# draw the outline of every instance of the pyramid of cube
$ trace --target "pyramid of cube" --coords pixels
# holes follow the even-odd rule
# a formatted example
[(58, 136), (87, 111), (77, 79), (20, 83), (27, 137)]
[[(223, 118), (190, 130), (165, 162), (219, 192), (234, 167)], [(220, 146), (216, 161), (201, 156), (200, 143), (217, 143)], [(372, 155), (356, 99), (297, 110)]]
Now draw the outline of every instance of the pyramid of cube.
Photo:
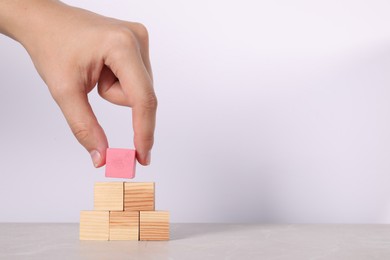
[(169, 211), (155, 211), (155, 186), (153, 182), (100, 182), (95, 184), (94, 191), (94, 209), (89, 211), (81, 211), (80, 218), (80, 240), (145, 240), (150, 241), (157, 240), (169, 240)]

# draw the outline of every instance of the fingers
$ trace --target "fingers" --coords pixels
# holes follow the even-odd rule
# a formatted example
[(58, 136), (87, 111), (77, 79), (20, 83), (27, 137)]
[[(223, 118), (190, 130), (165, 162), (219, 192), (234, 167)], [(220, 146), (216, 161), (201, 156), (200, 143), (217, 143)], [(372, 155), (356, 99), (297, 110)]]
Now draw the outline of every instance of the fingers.
[(100, 74), (100, 77), (98, 81), (98, 91), (99, 95), (108, 101), (115, 104), (123, 106), (129, 106), (129, 101), (125, 96), (122, 88), (120, 83), (117, 78), (113, 73), (107, 66), (103, 66), (103, 68)]
[(137, 152), (137, 158), (140, 163), (144, 165), (149, 165), (151, 161), (151, 150), (153, 146), (154, 142), (154, 134), (156, 117), (157, 99), (152, 95), (148, 101), (148, 97), (141, 103), (133, 107), (132, 113), (133, 117), (134, 138), (134, 142)]
[(132, 108), (132, 112), (134, 136), (134, 144), (137, 151), (137, 160), (143, 165), (149, 165), (151, 161), (151, 151), (154, 141), (154, 134), (156, 118), (157, 103), (157, 99), (155, 95), (151, 79), (139, 57), (133, 61), (132, 64), (125, 64), (120, 67), (124, 69), (123, 77), (119, 77), (125, 95), (130, 101), (130, 105)]
[[(154, 141), (154, 134), (156, 118), (157, 103), (157, 99), (154, 92), (152, 81), (139, 57), (137, 64), (130, 65), (123, 67), (130, 69), (130, 66), (139, 66), (139, 72), (135, 74), (131, 73), (126, 74), (123, 80), (124, 88), (125, 93), (134, 97), (134, 101), (132, 105), (132, 111), (134, 135), (134, 142), (137, 152), (137, 157), (139, 162), (144, 165), (149, 165), (151, 161), (151, 151)], [(133, 89), (129, 89), (130, 86), (133, 86)]]
[(102, 167), (105, 163), (106, 150), (108, 146), (107, 138), (102, 128), (99, 124), (88, 101), (87, 93), (77, 86), (76, 87), (68, 88), (65, 87), (59, 92), (54, 91), (52, 94), (57, 103), (60, 107), (73, 133), (77, 139), (85, 148), (90, 154), (94, 167)]
[[(146, 68), (137, 43), (131, 34), (129, 34), (121, 49), (116, 48), (116, 50), (109, 53), (105, 60), (105, 64), (113, 73), (119, 82), (114, 82), (111, 87), (104, 86), (104, 84), (99, 84), (100, 92), (102, 97), (122, 105), (124, 101), (118, 96), (122, 93), (125, 99), (126, 105), (132, 107), (133, 124), (134, 134), (134, 144), (137, 151), (137, 159), (141, 165), (146, 165), (150, 164), (151, 158), (151, 151), (154, 141), (154, 134), (156, 118), (157, 103), (157, 99), (154, 92), (152, 80), (147, 68)], [(112, 82), (112, 77), (106, 74), (106, 79), (99, 82), (107, 84)]]
[(150, 77), (153, 82), (153, 76), (152, 71), (149, 54), (149, 34), (147, 29), (143, 24), (139, 23), (129, 22), (129, 26), (132, 30), (140, 43), (140, 51), (142, 59), (143, 62), (145, 67), (148, 72)]

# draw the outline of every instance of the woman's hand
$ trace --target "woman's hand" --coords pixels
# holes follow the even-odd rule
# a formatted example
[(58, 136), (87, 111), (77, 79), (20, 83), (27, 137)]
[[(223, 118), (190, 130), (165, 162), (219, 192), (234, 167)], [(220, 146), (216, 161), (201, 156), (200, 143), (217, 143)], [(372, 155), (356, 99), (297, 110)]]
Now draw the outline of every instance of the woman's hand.
[(30, 0), (18, 1), (11, 0), (0, 2), (0, 31), (20, 42), (26, 49), (30, 55), (38, 72), (47, 85), (53, 97), (61, 109), (72, 131), (77, 139), (87, 150), (91, 155), (95, 167), (99, 167), (105, 164), (105, 155), (108, 144), (106, 136), (93, 112), (88, 100), (87, 94), (97, 85), (100, 96), (114, 104), (131, 107), (133, 116), (134, 144), (137, 151), (137, 159), (142, 164), (147, 166), (150, 162), (150, 152), (153, 146), (157, 101), (153, 87), (153, 80), (148, 48), (148, 34), (146, 28), (138, 23), (127, 22), (101, 16), (85, 10), (68, 6), (58, 1), (46, 0)]

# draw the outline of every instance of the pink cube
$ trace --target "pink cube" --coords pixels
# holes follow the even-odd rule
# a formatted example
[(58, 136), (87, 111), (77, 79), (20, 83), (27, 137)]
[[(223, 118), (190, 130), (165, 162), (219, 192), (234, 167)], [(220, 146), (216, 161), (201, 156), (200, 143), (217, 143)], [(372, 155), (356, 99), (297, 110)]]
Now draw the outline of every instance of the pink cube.
[(136, 151), (131, 149), (112, 148), (108, 148), (106, 152), (106, 165), (105, 176), (113, 178), (128, 178), (132, 179), (135, 175), (136, 157)]

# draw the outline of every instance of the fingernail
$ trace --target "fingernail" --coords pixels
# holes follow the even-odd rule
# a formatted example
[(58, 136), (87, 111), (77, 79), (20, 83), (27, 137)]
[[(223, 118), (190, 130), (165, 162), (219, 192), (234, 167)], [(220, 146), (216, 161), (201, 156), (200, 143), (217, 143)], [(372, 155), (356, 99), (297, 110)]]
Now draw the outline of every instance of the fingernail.
[(92, 150), (94, 151), (90, 152), (90, 155), (94, 165), (94, 167), (98, 168), (96, 167), (98, 167), (100, 163), (101, 157), (100, 153), (96, 150)]
[(146, 159), (146, 165), (150, 165), (151, 161), (151, 153), (150, 150), (147, 154)]

